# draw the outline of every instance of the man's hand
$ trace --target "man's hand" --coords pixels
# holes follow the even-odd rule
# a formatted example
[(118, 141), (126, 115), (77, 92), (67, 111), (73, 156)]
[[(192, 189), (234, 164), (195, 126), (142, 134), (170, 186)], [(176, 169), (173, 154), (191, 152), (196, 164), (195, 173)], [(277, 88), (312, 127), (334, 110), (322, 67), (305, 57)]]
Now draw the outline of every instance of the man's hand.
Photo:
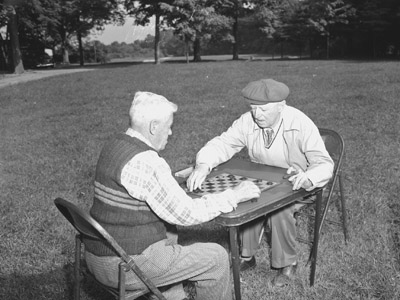
[(187, 180), (187, 187), (190, 192), (191, 192), (199, 188), (204, 181), (206, 177), (210, 172), (209, 167), (205, 164), (200, 164), (195, 166), (195, 168)]
[(238, 198), (238, 202), (237, 203), (243, 202), (254, 198), (259, 198), (259, 197), (261, 193), (260, 189), (257, 185), (250, 181), (243, 181), (238, 185), (231, 189), (236, 193), (236, 194)]
[(293, 174), (292, 176), (287, 179), (293, 184), (293, 190), (297, 190), (301, 188), (303, 188), (306, 190), (310, 189), (312, 187), (312, 183), (307, 176), (306, 173), (301, 170), (296, 170), (292, 167), (289, 167), (288, 171), (287, 169), (287, 174)]

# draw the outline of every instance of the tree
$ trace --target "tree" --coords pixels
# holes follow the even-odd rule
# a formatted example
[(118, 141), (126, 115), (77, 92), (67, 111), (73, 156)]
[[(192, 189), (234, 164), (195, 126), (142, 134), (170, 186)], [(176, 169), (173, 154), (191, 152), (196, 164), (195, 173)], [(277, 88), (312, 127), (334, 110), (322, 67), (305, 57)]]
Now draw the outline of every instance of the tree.
[(80, 65), (84, 64), (83, 56), (82, 37), (86, 37), (95, 26), (97, 30), (102, 30), (105, 24), (112, 22), (116, 23), (123, 24), (125, 15), (122, 11), (120, 5), (120, 1), (116, 0), (79, 0), (77, 3), (78, 9), (74, 12), (76, 12), (76, 33), (79, 45), (80, 61)]
[[(299, 1), (288, 1), (291, 3), (287, 6), (287, 10), (285, 13), (284, 27), (283, 30), (285, 34), (293, 41), (298, 45), (300, 45), (300, 55), (301, 55), (303, 47), (307, 42), (311, 45), (312, 38), (315, 32), (311, 25), (309, 21), (309, 15), (308, 8)], [(312, 47), (310, 47), (310, 57), (312, 57)]]
[(82, 38), (88, 36), (91, 29), (96, 28), (97, 30), (101, 30), (105, 24), (112, 22), (122, 24), (124, 21), (124, 14), (121, 9), (121, 1), (117, 0), (58, 0), (59, 4), (58, 21), (57, 31), (61, 42), (61, 46), (63, 54), (63, 61), (65, 64), (69, 64), (69, 60), (68, 51), (71, 46), (71, 38), (76, 38), (79, 46), (80, 65), (84, 65), (83, 56)]
[(368, 45), (367, 49), (370, 49), (370, 56), (375, 58), (383, 54), (388, 46), (393, 45), (397, 45), (398, 52), (400, 49), (400, 38), (398, 32), (400, 20), (400, 2), (397, 0), (368, 0), (364, 1), (356, 0), (352, 0), (353, 5), (357, 11), (357, 19), (354, 25), (354, 31), (363, 36), (368, 40)]
[(249, 3), (252, 1), (234, 0), (219, 0), (216, 4), (216, 8), (219, 13), (228, 17), (232, 19), (232, 40), (231, 38), (233, 60), (239, 60), (239, 46), (240, 42), (239, 37), (239, 19), (247, 15), (251, 11), (253, 6)]
[(330, 42), (332, 27), (338, 24), (348, 24), (351, 17), (355, 15), (355, 9), (349, 4), (345, 4), (343, 0), (309, 0), (310, 14), (309, 23), (323, 36), (325, 36), (326, 42), (326, 58), (329, 59), (330, 57)]
[(21, 74), (24, 72), (24, 68), (22, 58), (18, 34), (18, 28), (16, 8), (15, 7), (21, 4), (23, 1), (13, 0), (4, 0), (0, 8), (4, 9), (4, 13), (2, 13), (2, 23), (7, 23), (7, 31), (10, 38), (11, 58), (11, 68), (13, 73), (17, 74)]
[(150, 20), (154, 15), (155, 19), (155, 29), (154, 52), (154, 60), (155, 64), (159, 64), (160, 48), (160, 33), (161, 27), (164, 23), (163, 18), (167, 12), (163, 9), (165, 5), (169, 5), (174, 1), (172, 0), (159, 1), (153, 0), (140, 0), (142, 1), (125, 0), (125, 6), (129, 15), (135, 16), (135, 24), (138, 25), (145, 26), (150, 23)]
[(32, 1), (25, 1), (24, 4), (18, 7), (17, 11), (19, 18), (19, 24), (18, 29), (24, 64), (25, 67), (35, 67), (38, 62), (43, 58), (45, 52), (45, 48), (49, 48), (54, 50), (57, 44), (57, 41), (54, 37), (56, 33), (55, 29), (58, 23), (57, 15), (58, 5), (54, 0), (34, 0)]
[(163, 4), (164, 10), (169, 12), (166, 16), (167, 24), (174, 29), (175, 34), (179, 36), (185, 41), (187, 62), (188, 62), (188, 46), (189, 42), (193, 42), (193, 61), (201, 61), (201, 43), (211, 38), (211, 36), (218, 36), (223, 39), (228, 37), (228, 31), (231, 25), (231, 23), (228, 17), (218, 14), (215, 9), (215, 1), (199, 0), (175, 0), (172, 5)]

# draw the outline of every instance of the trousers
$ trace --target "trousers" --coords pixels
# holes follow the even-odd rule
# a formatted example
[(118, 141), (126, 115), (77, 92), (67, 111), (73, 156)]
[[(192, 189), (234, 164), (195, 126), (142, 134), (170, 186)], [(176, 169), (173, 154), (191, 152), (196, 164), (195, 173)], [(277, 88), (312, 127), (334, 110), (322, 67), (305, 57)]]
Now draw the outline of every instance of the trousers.
[[(232, 300), (229, 259), (227, 251), (221, 245), (214, 243), (197, 243), (187, 246), (182, 246), (178, 244), (171, 244), (170, 240), (166, 239), (153, 244), (146, 249), (139, 255), (132, 256), (135, 262), (142, 271), (158, 286), (175, 285), (172, 289), (162, 294), (169, 300), (179, 300), (185, 297), (183, 290), (182, 281), (187, 280), (196, 282), (196, 292), (198, 300)], [(118, 281), (118, 264), (121, 260), (117, 257), (98, 257), (86, 251), (85, 257), (89, 270), (93, 273), (97, 280), (108, 286), (117, 287)], [(140, 289), (145, 286), (136, 276), (133, 272), (128, 272), (126, 278), (126, 284), (128, 289)]]
[[(292, 264), (297, 261), (296, 248), (296, 221), (294, 217), (294, 205), (285, 207), (275, 212), (268, 216), (268, 220), (271, 231), (271, 266), (274, 268), (282, 268)], [(261, 240), (259, 236), (263, 233), (263, 228), (266, 217), (261, 217), (245, 224), (240, 227), (241, 255), (247, 257), (254, 256), (259, 246)]]

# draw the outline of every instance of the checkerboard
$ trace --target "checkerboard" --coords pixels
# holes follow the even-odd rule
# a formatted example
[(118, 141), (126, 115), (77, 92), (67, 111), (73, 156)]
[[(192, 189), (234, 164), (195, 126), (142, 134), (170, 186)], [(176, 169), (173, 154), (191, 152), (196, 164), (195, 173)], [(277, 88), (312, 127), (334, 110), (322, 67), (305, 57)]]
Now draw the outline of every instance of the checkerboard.
[[(201, 186), (201, 189), (197, 189), (191, 193), (201, 196), (212, 193), (216, 193), (221, 192), (229, 188), (232, 188), (239, 184), (243, 181), (251, 181), (255, 183), (259, 187), (261, 191), (264, 191), (272, 188), (279, 184), (278, 182), (269, 181), (267, 180), (254, 178), (243, 176), (226, 173), (222, 173), (213, 177), (207, 178)], [(189, 192), (186, 186), (186, 181), (182, 185), (182, 186), (186, 192)]]

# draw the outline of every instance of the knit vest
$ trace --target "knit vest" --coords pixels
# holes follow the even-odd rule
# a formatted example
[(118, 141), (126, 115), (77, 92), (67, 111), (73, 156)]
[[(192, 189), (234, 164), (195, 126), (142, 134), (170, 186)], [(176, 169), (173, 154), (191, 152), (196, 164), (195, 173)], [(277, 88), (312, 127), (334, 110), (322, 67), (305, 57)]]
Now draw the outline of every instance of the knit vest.
[[(106, 143), (102, 150), (97, 164), (95, 176), (94, 198), (93, 205), (90, 211), (91, 216), (104, 227), (104, 228), (130, 256), (142, 253), (148, 246), (158, 241), (166, 238), (166, 228), (164, 223), (150, 208), (146, 202), (132, 197), (128, 193), (121, 183), (121, 173), (124, 166), (136, 155), (142, 152), (152, 149), (144, 143), (137, 139), (124, 134), (119, 134)], [(112, 256), (116, 255), (110, 246), (105, 242), (89, 239), (85, 239), (86, 250), (98, 256)]]

